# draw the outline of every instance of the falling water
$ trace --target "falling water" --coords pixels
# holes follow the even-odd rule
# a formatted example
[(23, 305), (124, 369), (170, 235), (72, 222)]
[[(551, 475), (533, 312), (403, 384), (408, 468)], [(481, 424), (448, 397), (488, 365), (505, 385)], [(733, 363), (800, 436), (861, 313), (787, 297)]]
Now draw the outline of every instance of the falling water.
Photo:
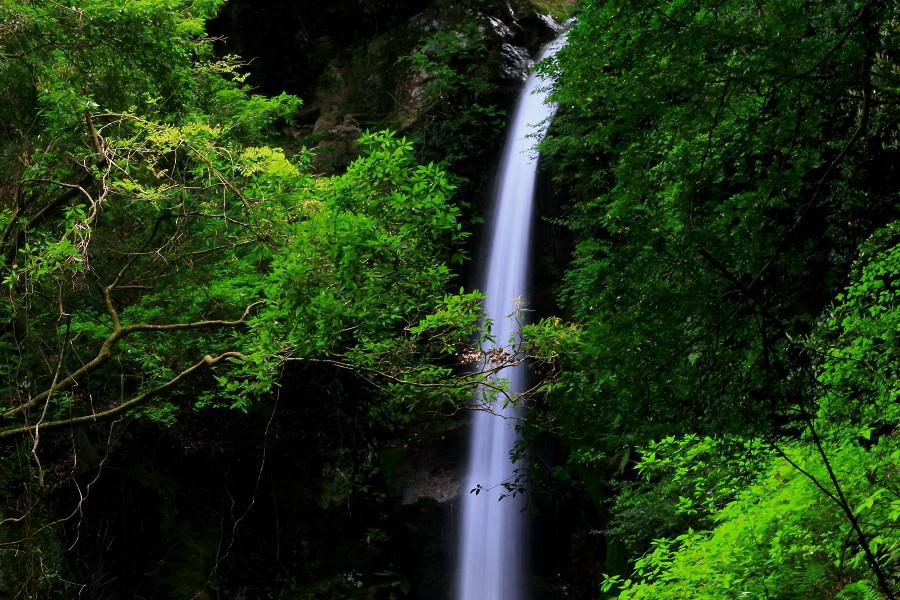
[[(481, 411), (474, 412), (463, 503), (456, 596), (458, 600), (518, 600), (524, 596), (522, 573), (524, 569), (524, 518), (520, 496), (499, 498), (508, 491), (504, 484), (514, 482), (516, 466), (510, 459), (510, 452), (517, 438), (515, 422), (516, 411), (513, 407), (500, 408), (500, 399), (493, 410), (496, 415)], [(546, 103), (547, 80), (531, 73), (520, 95), (505, 145), (498, 178), (489, 241), (488, 269), (482, 290), (486, 293), (485, 312), (493, 324), (492, 331), (497, 344), (506, 344), (516, 334), (517, 324), (509, 315), (515, 311), (526, 290), (529, 236), (537, 166), (537, 154), (533, 147), (544, 134), (556, 107)], [(507, 379), (510, 393), (524, 391), (525, 373), (520, 365), (504, 369), (502, 376)], [(547, 49), (542, 58), (555, 52), (565, 41), (562, 37)], [(468, 493), (477, 487), (478, 493)]]

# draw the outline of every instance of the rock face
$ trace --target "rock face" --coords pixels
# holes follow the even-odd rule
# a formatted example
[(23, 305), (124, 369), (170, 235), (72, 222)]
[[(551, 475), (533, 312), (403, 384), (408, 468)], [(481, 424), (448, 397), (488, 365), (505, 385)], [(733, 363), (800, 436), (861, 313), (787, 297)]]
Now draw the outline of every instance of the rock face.
[(500, 67), (500, 75), (503, 79), (524, 82), (527, 78), (529, 72), (533, 64), (529, 51), (525, 47), (504, 43), (501, 47), (501, 54), (503, 61)]
[(563, 29), (563, 25), (549, 15), (534, 12), (524, 16), (518, 21), (522, 28), (524, 45), (534, 52), (549, 39), (555, 38)]
[(515, 36), (511, 28), (499, 18), (492, 16), (488, 16), (486, 20), (490, 28), (491, 34), (496, 38), (503, 41), (510, 40)]
[(427, 460), (422, 460), (421, 456), (407, 463), (401, 489), (401, 503), (406, 506), (424, 499), (433, 500), (438, 503), (445, 503), (457, 497), (460, 491), (459, 467), (456, 460), (444, 464), (436, 465)]
[[(347, 118), (355, 119), (363, 130), (389, 127), (426, 138), (426, 144), (435, 141), (434, 131), (426, 131), (445, 113), (461, 113), (471, 109), (505, 111), (514, 99), (516, 90), (532, 65), (531, 58), (540, 45), (552, 38), (561, 26), (550, 17), (536, 12), (526, 0), (374, 0), (316, 3), (309, 0), (231, 0), (211, 27), (211, 33), (225, 37), (219, 51), (238, 54), (251, 61), (251, 83), (266, 94), (286, 91), (300, 96), (305, 104), (294, 135), (300, 142), (320, 147)], [(356, 146), (339, 141), (325, 145), (330, 157), (317, 163), (324, 171), (339, 169), (351, 159)], [(445, 128), (439, 135), (447, 137), (456, 133)], [(446, 148), (438, 147), (433, 154), (447, 153)]]
[(397, 503), (397, 520), (403, 524), (401, 531), (394, 533), (403, 538), (403, 546), (408, 549), (402, 560), (410, 583), (410, 598), (449, 599), (453, 581), (452, 570), (456, 546), (453, 536), (455, 527), (454, 519), (459, 513), (458, 499), (460, 494), (461, 470), (460, 458), (465, 452), (464, 430), (460, 426), (421, 436), (415, 435), (399, 448), (386, 449), (383, 453), (389, 490)]

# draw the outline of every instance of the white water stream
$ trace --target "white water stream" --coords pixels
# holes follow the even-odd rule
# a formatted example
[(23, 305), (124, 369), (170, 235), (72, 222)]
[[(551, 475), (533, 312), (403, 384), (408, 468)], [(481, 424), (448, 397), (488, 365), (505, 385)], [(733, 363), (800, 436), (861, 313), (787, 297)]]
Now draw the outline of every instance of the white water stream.
[[(524, 597), (523, 579), (525, 551), (524, 516), (521, 496), (499, 498), (509, 493), (503, 484), (514, 481), (517, 466), (510, 461), (510, 452), (517, 438), (515, 423), (516, 410), (511, 407), (501, 408), (503, 398), (498, 398), (492, 412), (475, 411), (473, 415), (468, 467), (464, 483), (456, 595), (457, 600), (519, 600)], [(534, 147), (544, 134), (557, 107), (546, 103), (545, 89), (549, 82), (531, 73), (518, 100), (504, 148), (494, 200), (494, 212), (490, 221), (488, 267), (482, 289), (486, 293), (485, 314), (493, 322), (492, 331), (498, 345), (506, 345), (517, 332), (517, 321), (510, 316), (525, 297), (528, 274), (528, 252), (537, 165), (537, 154)], [(501, 376), (509, 381), (509, 393), (524, 392), (525, 376), (522, 366), (514, 366), (503, 370)], [(555, 52), (564, 42), (564, 36), (548, 47), (542, 58)], [(482, 401), (481, 394), (476, 394), (476, 404)], [(479, 486), (479, 494), (468, 493)]]

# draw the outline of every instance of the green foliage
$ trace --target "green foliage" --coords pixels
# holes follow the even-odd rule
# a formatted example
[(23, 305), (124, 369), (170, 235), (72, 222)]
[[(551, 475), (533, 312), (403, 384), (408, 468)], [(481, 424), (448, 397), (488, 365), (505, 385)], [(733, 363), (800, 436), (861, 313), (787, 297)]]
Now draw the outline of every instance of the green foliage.
[[(7, 176), (0, 187), (0, 398), (0, 439), (31, 435), (18, 462), (3, 458), (0, 467), (22, 463), (32, 470), (5, 477), (0, 541), (22, 566), (12, 569), (3, 555), (0, 593), (39, 596), (66, 595), (73, 563), (59, 553), (66, 531), (46, 525), (56, 517), (43, 495), (51, 487), (68, 489), (66, 470), (41, 466), (47, 454), (71, 452), (52, 432), (114, 418), (138, 418), (160, 426), (175, 426), (186, 412), (222, 407), (250, 413), (276, 392), (286, 368), (345, 372), (339, 383), (366, 391), (354, 399), (360, 448), (329, 456), (322, 467), (321, 510), (355, 499), (384, 503), (373, 485), (374, 444), (425, 411), (452, 410), (469, 401), (479, 373), (461, 375), (460, 353), (470, 346), (481, 316), (480, 295), (459, 289), (452, 270), (464, 261), (464, 233), (448, 172), (433, 164), (417, 164), (412, 143), (389, 132), (368, 132), (361, 138), (362, 155), (338, 176), (315, 175), (309, 150), (275, 144), (301, 104), (289, 94), (263, 98), (248, 87), (242, 63), (235, 57), (214, 58), (203, 28), (220, 1), (144, 0), (133, 2), (82, 0), (65, 6), (50, 2), (5, 2), (0, 9), (0, 120), (0, 167)], [(400, 596), (407, 581), (387, 570), (365, 582)], [(342, 393), (327, 393), (321, 402), (343, 402)], [(337, 586), (356, 594), (358, 578)]]
[[(849, 526), (837, 506), (797, 469), (775, 456), (764, 461), (767, 473), (756, 483), (743, 488), (735, 498), (732, 491), (714, 490), (710, 492), (712, 499), (728, 502), (713, 514), (714, 526), (704, 531), (688, 529), (686, 533), (653, 541), (648, 552), (637, 561), (632, 583), (625, 587), (621, 578), (613, 582), (623, 588), (619, 599), (657, 598), (702, 598), (755, 597), (788, 598), (830, 597), (839, 591), (848, 598), (856, 597), (851, 590), (871, 589), (876, 585)], [(831, 460), (841, 480), (857, 502), (868, 486), (866, 473), (890, 468), (884, 452), (871, 453), (853, 443), (831, 449)], [(887, 565), (896, 559), (900, 541), (886, 503), (876, 501), (866, 505), (865, 524)], [(789, 456), (820, 481), (828, 481), (820, 459), (811, 449), (788, 449)]]
[(656, 442), (651, 441), (642, 449), (634, 467), (638, 477), (636, 481), (621, 483), (612, 510), (614, 516), (608, 533), (624, 543), (630, 556), (640, 556), (647, 548), (650, 541), (647, 536), (651, 531), (654, 538), (676, 534), (689, 528), (702, 529), (712, 525), (713, 515), (736, 497), (739, 491), (755, 481), (768, 455), (757, 440), (700, 438), (693, 433), (680, 438), (668, 437)]
[(900, 344), (900, 232), (900, 224), (894, 222), (877, 232), (862, 245), (851, 283), (845, 292), (837, 295), (835, 306), (826, 313), (826, 320), (819, 333), (810, 342), (812, 349), (819, 354), (821, 365), (817, 376), (822, 392), (819, 402), (819, 418), (829, 424), (829, 431), (836, 437), (855, 436), (870, 442), (894, 429), (899, 419), (900, 379), (898, 375), (898, 360)]
[[(22, 316), (28, 327), (3, 341), (16, 344), (22, 354), (8, 356), (2, 367), (8, 393), (27, 409), (37, 402), (17, 387), (27, 378), (31, 390), (51, 386), (56, 368), (38, 369), (27, 362), (32, 347), (46, 339), (57, 349), (62, 390), (48, 394), (45, 416), (51, 420), (84, 410), (82, 391), (73, 398), (61, 392), (78, 380), (82, 390), (137, 397), (158, 393), (204, 365), (217, 367), (218, 392), (201, 392), (195, 406), (224, 405), (247, 410), (252, 400), (274, 388), (284, 359), (338, 359), (386, 370), (415, 365), (428, 346), (419, 346), (410, 328), (439, 305), (444, 306), (444, 355), (471, 333), (477, 310), (473, 295), (458, 302), (445, 295), (453, 266), (464, 259), (458, 248), (464, 237), (446, 173), (435, 165), (415, 165), (412, 143), (384, 132), (363, 135), (364, 154), (339, 177), (316, 177), (309, 172), (310, 155), (304, 148), (290, 154), (264, 143), (275, 127), (297, 111), (299, 100), (283, 94), (269, 99), (251, 93), (234, 57), (212, 62), (201, 24), (216, 6), (150, 0), (113, 8), (109, 3), (89, 2), (68, 9), (47, 5), (5, 5), (11, 24), (4, 48), (33, 69), (38, 101), (54, 109), (40, 112), (39, 132), (18, 149), (24, 160), (18, 194), (4, 206), (6, 260), (0, 266), (8, 294), (4, 310), (10, 321)], [(126, 48), (88, 43), (101, 29), (134, 39)], [(142, 412), (153, 419), (171, 423), (178, 405), (164, 402)], [(53, 33), (50, 46), (27, 48), (39, 31)], [(127, 384), (106, 389), (110, 368)], [(423, 377), (452, 374), (452, 365), (437, 370), (428, 366)], [(53, 51), (56, 43), (76, 46), (78, 55)], [(86, 71), (82, 81), (64, 76), (75, 67)], [(98, 347), (102, 349), (87, 367), (77, 365)], [(106, 291), (98, 296), (88, 281), (97, 280)], [(121, 86), (94, 81), (120, 78)], [(49, 338), (40, 323), (54, 323)]]
[[(897, 295), (897, 172), (897, 103), (895, 73), (898, 3), (780, 1), (699, 3), (668, 0), (646, 2), (586, 0), (564, 50), (540, 68), (556, 77), (554, 96), (561, 107), (542, 151), (569, 203), (559, 223), (569, 229), (575, 247), (558, 298), (579, 331), (579, 344), (558, 359), (563, 371), (531, 423), (535, 429), (556, 432), (569, 447), (569, 472), (593, 491), (600, 477), (616, 489), (608, 535), (628, 551), (634, 572), (608, 574), (603, 587), (622, 589), (621, 598), (821, 598), (884, 595), (896, 582), (897, 539), (891, 497), (896, 486), (898, 346)], [(859, 518), (862, 535), (854, 531), (848, 511)]]
[(541, 319), (538, 323), (522, 326), (522, 335), (526, 342), (529, 355), (547, 362), (551, 362), (578, 353), (580, 346), (580, 332), (579, 328), (570, 323), (564, 323), (558, 316)]
[(880, 45), (896, 33), (889, 17), (897, 7), (863, 10), (851, 3), (765, 2), (750, 11), (742, 2), (719, 3), (715, 8), (684, 2), (597, 2), (587, 2), (564, 50), (543, 68), (559, 76), (555, 94), (561, 110), (543, 149), (559, 183), (571, 191), (573, 199), (565, 222), (577, 241), (560, 297), (571, 319), (583, 325), (582, 346), (569, 394), (558, 406), (555, 426), (572, 427), (573, 438), (590, 431), (651, 438), (682, 430), (744, 430), (748, 423), (783, 422), (780, 406), (792, 404), (795, 390), (775, 384), (798, 362), (781, 332), (800, 338), (837, 291), (858, 245), (894, 207), (894, 177), (876, 182), (870, 170), (893, 161), (897, 151), (884, 121), (895, 109), (865, 100), (865, 89), (886, 96), (893, 93), (871, 74), (861, 77), (855, 66), (868, 59), (874, 74), (894, 68)]
[[(840, 505), (814, 482), (835, 497), (837, 493), (810, 431), (784, 451), (791, 464), (772, 451), (772, 443), (751, 439), (742, 444), (757, 449), (753, 452), (724, 448), (721, 442), (689, 436), (682, 439), (669, 438), (646, 446), (636, 467), (642, 479), (626, 486), (616, 499), (612, 532), (639, 552), (642, 532), (662, 533), (636, 563), (632, 579), (609, 575), (603, 586), (620, 588), (620, 598), (719, 598), (745, 595), (781, 598), (815, 597), (882, 598), (858, 538)], [(900, 537), (897, 526), (900, 511), (895, 495), (900, 448), (894, 435), (883, 434), (896, 428), (897, 347), (895, 342), (898, 274), (896, 226), (892, 223), (863, 244), (853, 278), (807, 345), (819, 358), (819, 412), (814, 426), (821, 434), (825, 453), (850, 507), (881, 567), (889, 570), (900, 557)]]
[(458, 178), (458, 183), (471, 192), (478, 191), (478, 184), (486, 184), (489, 173), (483, 167), (493, 162), (500, 138), (498, 133), (504, 130), (506, 123), (506, 111), (500, 107), (500, 100), (491, 65), (497, 61), (491, 52), (495, 51), (485, 33), (484, 24), (471, 17), (474, 11), (470, 8), (457, 23), (445, 29), (440, 29), (425, 36), (411, 55), (400, 59), (409, 66), (414, 78), (422, 80), (422, 106), (415, 132), (422, 160), (438, 162)]

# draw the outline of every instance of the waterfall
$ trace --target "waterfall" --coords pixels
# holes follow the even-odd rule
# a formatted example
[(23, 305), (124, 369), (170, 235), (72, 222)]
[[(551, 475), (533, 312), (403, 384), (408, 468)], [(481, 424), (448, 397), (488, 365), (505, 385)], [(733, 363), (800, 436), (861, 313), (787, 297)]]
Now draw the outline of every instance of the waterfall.
[[(503, 484), (514, 481), (517, 466), (510, 461), (510, 452), (517, 438), (515, 424), (516, 410), (511, 407), (501, 408), (502, 399), (498, 398), (492, 413), (474, 410), (469, 453), (469, 463), (464, 482), (456, 596), (457, 600), (519, 600), (524, 597), (523, 577), (525, 550), (523, 506), (521, 496), (511, 497)], [(537, 154), (533, 147), (543, 136), (556, 107), (546, 103), (547, 80), (532, 73), (527, 80), (518, 100), (504, 148), (493, 201), (494, 207), (489, 234), (489, 251), (486, 276), (481, 289), (486, 293), (485, 314), (493, 322), (492, 333), (498, 345), (506, 345), (517, 332), (516, 320), (509, 317), (517, 308), (526, 291), (529, 237), (537, 166)], [(525, 374), (521, 365), (503, 369), (501, 376), (508, 380), (510, 393), (524, 392)], [(548, 46), (541, 58), (548, 56), (564, 43), (564, 37)], [(481, 394), (476, 394), (476, 402), (481, 402)], [(478, 485), (479, 493), (470, 493)]]

